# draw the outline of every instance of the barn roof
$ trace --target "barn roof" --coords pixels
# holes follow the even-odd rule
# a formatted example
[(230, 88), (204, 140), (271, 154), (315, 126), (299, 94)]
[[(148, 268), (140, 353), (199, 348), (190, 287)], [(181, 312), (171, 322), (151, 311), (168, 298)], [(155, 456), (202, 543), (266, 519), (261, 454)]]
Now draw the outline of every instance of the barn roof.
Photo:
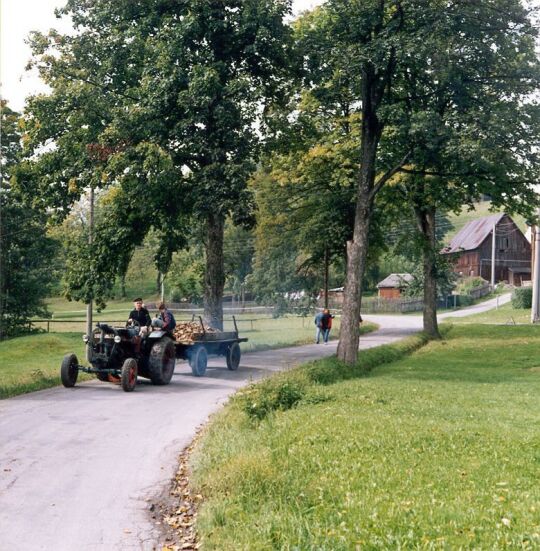
[(494, 224), (498, 224), (505, 215), (505, 213), (498, 213), (492, 215), (476, 219), (469, 222), (452, 238), (449, 245), (442, 250), (443, 253), (454, 253), (462, 251), (473, 250), (479, 247), (488, 236), (492, 230)]
[(408, 273), (393, 273), (377, 284), (377, 288), (401, 288), (413, 280), (413, 276)]

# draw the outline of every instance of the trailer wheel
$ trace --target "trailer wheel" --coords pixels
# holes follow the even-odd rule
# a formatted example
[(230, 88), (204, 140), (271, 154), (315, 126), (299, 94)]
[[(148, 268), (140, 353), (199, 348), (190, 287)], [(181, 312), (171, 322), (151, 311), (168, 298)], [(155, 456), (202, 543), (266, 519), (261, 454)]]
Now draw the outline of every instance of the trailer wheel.
[(193, 375), (197, 377), (204, 376), (207, 366), (208, 357), (207, 352), (204, 346), (199, 346), (194, 350), (190, 356), (189, 361), (192, 371)]
[(237, 370), (239, 366), (241, 357), (241, 350), (238, 342), (233, 342), (229, 347), (227, 351), (226, 360), (227, 366), (229, 370)]
[(163, 337), (162, 339), (154, 343), (151, 349), (148, 362), (148, 370), (152, 383), (158, 385), (165, 385), (169, 384), (172, 378), (175, 368), (176, 359), (174, 342), (168, 337)]
[(138, 371), (137, 361), (133, 358), (129, 358), (124, 361), (122, 368), (121, 377), (121, 384), (122, 388), (125, 392), (129, 392), (133, 391), (137, 383), (137, 379)]
[(78, 360), (75, 354), (68, 354), (64, 356), (61, 366), (61, 380), (64, 387), (69, 388), (74, 387), (76, 383), (78, 376)]

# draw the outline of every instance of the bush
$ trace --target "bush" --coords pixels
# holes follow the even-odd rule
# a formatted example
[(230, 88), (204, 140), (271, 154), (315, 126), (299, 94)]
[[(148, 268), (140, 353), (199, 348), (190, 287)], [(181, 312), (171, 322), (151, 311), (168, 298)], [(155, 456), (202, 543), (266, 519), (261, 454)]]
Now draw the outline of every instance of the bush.
[(528, 309), (532, 307), (532, 287), (521, 287), (519, 288), (515, 288), (512, 294), (511, 301), (513, 308), (520, 309)]
[(477, 276), (473, 277), (468, 277), (461, 280), (458, 284), (456, 288), (459, 294), (468, 294), (474, 289), (482, 287), (488, 283), (488, 282), (481, 277)]

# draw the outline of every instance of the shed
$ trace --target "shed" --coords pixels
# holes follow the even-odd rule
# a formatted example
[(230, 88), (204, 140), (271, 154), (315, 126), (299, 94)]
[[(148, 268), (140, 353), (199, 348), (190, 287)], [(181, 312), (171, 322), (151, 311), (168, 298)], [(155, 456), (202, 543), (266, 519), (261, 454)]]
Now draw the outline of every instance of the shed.
[(392, 273), (380, 282), (377, 284), (378, 292), (378, 296), (381, 298), (393, 299), (394, 298), (400, 298), (403, 290), (413, 280), (413, 276), (408, 273)]

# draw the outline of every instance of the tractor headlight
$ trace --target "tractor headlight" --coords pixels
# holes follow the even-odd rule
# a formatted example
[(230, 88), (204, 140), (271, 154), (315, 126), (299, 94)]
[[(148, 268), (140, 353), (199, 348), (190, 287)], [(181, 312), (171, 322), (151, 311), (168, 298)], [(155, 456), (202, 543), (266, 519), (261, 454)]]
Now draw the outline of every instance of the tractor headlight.
[(121, 341), (121, 337), (118, 335), (117, 334), (114, 338), (114, 342), (116, 343), (120, 343)]
[(88, 343), (89, 339), (89, 336), (85, 334), (82, 337), (82, 341), (83, 339), (84, 343)]

